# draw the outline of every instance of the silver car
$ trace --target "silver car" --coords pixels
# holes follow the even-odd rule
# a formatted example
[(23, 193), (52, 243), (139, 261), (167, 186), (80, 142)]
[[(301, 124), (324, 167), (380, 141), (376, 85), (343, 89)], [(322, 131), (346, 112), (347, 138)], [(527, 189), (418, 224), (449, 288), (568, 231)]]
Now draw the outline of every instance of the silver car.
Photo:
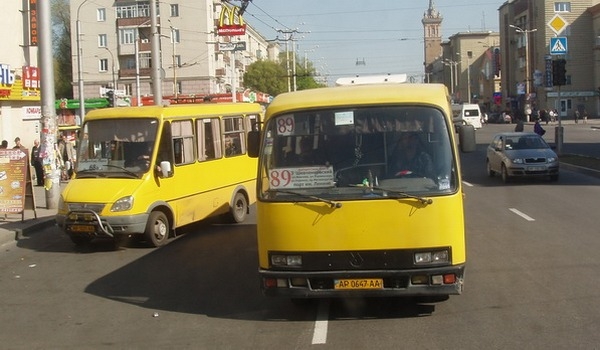
[(496, 134), (487, 149), (486, 161), (488, 174), (492, 177), (497, 173), (500, 174), (504, 182), (509, 182), (512, 177), (546, 177), (553, 181), (557, 181), (559, 176), (559, 164), (558, 157), (541, 136), (531, 132), (507, 132)]

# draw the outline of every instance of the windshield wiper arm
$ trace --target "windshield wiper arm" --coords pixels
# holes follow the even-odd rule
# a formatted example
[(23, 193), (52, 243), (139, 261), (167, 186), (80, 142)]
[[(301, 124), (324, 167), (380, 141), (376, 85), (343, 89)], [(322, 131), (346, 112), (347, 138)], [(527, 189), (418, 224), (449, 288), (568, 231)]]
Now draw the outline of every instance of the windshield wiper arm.
[(433, 202), (432, 198), (427, 198), (419, 196), (412, 195), (405, 192), (392, 190), (386, 188), (378, 187), (369, 187), (375, 190), (383, 191), (395, 194), (405, 198), (409, 198), (419, 200), (422, 204), (426, 205), (434, 203)]
[(313, 199), (326, 203), (332, 208), (340, 208), (342, 207), (342, 203), (330, 200), (316, 196), (309, 195), (293, 191), (277, 189), (276, 191), (278, 192), (295, 195), (306, 198)]
[(123, 171), (129, 175), (133, 176), (137, 178), (141, 178), (141, 176), (137, 176), (139, 175), (131, 171), (126, 169), (123, 167), (111, 164), (104, 164), (104, 166), (109, 167), (113, 167), (119, 169)]

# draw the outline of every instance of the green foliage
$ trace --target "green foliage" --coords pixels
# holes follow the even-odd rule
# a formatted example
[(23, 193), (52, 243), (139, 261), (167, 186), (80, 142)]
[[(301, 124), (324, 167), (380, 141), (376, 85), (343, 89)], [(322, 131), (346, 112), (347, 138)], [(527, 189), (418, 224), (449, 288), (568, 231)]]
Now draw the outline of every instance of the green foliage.
[(251, 64), (247, 68), (243, 78), (245, 87), (251, 89), (269, 94), (274, 96), (287, 90), (285, 71), (281, 66), (274, 62), (261, 60)]
[(73, 79), (72, 72), (72, 59), (71, 42), (70, 17), (69, 0), (52, 0), (51, 5), (51, 18), (53, 33), (52, 32), (53, 46), (53, 62), (54, 72), (55, 96), (57, 99), (64, 98), (73, 98), (73, 90), (72, 83)]

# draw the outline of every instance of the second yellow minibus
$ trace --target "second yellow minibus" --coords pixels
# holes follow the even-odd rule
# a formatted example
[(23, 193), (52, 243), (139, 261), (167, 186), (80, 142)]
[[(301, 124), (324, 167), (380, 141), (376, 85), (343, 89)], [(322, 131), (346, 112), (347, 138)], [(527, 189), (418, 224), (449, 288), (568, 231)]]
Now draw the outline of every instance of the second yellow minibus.
[(75, 174), (61, 194), (56, 221), (76, 244), (86, 243), (95, 238), (112, 238), (118, 241), (132, 235), (141, 236), (153, 246), (164, 245), (177, 228), (213, 216), (224, 215), (234, 222), (244, 221), (251, 204), (255, 201), (255, 189), (256, 159), (248, 157), (246, 149), (247, 132), (258, 127), (263, 107), (257, 104), (245, 103), (207, 103), (183, 105), (113, 108), (93, 110), (86, 115), (79, 141)]

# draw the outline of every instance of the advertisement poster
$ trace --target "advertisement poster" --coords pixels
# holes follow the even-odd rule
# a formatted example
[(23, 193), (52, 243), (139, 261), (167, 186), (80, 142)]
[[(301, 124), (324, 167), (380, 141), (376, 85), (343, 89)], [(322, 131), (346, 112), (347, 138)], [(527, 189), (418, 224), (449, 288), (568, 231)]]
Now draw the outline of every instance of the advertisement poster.
[(28, 184), (28, 149), (0, 149), (0, 212), (7, 213), (22, 213), (25, 208), (26, 188)]

